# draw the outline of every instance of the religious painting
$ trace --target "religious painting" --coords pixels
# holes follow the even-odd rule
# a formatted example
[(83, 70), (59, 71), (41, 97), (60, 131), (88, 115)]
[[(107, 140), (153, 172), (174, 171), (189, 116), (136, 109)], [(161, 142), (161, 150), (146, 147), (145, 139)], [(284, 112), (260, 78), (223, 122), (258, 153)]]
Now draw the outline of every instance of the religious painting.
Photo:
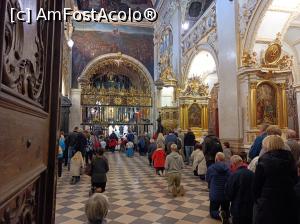
[(154, 70), (154, 59), (153, 28), (147, 28), (124, 26), (114, 26), (109, 24), (88, 23), (84, 24), (75, 23), (75, 30), (72, 36), (74, 43), (72, 51), (72, 88), (77, 88), (78, 84), (77, 79), (90, 61), (99, 56), (110, 53), (116, 53), (120, 52), (123, 54), (131, 56), (139, 61), (148, 69), (149, 73), (153, 76)]
[(276, 96), (276, 89), (271, 85), (267, 83), (262, 83), (264, 84), (259, 85), (257, 89), (257, 97), (256, 101), (257, 115), (257, 125), (260, 125), (264, 123), (271, 124), (277, 124), (277, 114), (276, 107), (277, 109)]
[(189, 127), (201, 127), (201, 109), (198, 104), (194, 103), (195, 104), (192, 104), (188, 110), (188, 119)]
[(135, 11), (135, 10), (143, 12), (144, 10), (153, 6), (151, 0), (75, 0), (75, 4), (77, 4), (79, 10), (87, 11), (91, 11), (93, 9), (97, 11), (98, 11), (102, 8), (108, 11), (125, 11), (127, 12), (130, 8)]

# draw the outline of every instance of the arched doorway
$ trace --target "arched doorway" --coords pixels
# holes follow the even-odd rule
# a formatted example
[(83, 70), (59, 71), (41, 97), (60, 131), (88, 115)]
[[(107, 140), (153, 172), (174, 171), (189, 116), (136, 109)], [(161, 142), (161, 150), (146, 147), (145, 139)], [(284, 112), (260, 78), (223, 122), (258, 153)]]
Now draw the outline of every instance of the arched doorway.
[(153, 81), (151, 76), (145, 67), (137, 60), (129, 56), (119, 53), (117, 54), (109, 54), (101, 56), (90, 62), (84, 70), (78, 80), (80, 84), (81, 92), (82, 124), (86, 128), (102, 131), (108, 134), (113, 131), (120, 135), (126, 134), (129, 129), (133, 130), (138, 133), (153, 131)]
[[(195, 54), (190, 61), (186, 75), (184, 83), (184, 89), (183, 93), (180, 98), (181, 109), (183, 114), (182, 117), (187, 117), (186, 119), (182, 119), (183, 126), (191, 128), (200, 135), (204, 134), (210, 129), (214, 130), (217, 135), (218, 133), (218, 117), (217, 94), (218, 91), (217, 86), (218, 79), (217, 72), (217, 65), (213, 55), (210, 51), (206, 50), (201, 50)], [(190, 118), (192, 116), (199, 116), (200, 120), (194, 124)], [(212, 89), (215, 95), (212, 102), (211, 97)], [(195, 104), (197, 104), (199, 109), (199, 113), (195, 112), (197, 108)]]

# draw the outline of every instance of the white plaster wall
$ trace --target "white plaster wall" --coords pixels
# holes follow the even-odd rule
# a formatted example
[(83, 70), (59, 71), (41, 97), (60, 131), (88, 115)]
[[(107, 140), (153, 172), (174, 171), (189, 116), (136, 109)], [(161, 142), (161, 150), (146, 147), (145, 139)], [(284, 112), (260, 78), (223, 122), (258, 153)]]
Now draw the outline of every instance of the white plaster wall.
[(296, 92), (297, 90), (296, 94), (297, 102), (297, 106), (298, 120), (298, 127), (300, 127), (300, 118), (299, 120), (300, 116), (300, 87), (299, 85), (297, 89), (296, 87)]
[(221, 139), (236, 140), (242, 139), (240, 135), (238, 98), (237, 83), (237, 49), (236, 30), (237, 32), (236, 23), (236, 15), (235, 4), (233, 1), (223, 0), (216, 0), (217, 27), (219, 50), (218, 54), (219, 62), (219, 81), (220, 85), (219, 96), (219, 119), (220, 137)]
[(240, 125), (240, 136), (243, 136), (244, 140), (244, 144), (246, 140), (246, 130), (250, 130), (249, 119), (250, 121), (249, 114), (249, 83), (248, 77), (244, 77), (244, 78), (240, 80), (239, 91), (239, 100), (240, 120), (241, 127)]
[(180, 69), (181, 50), (181, 12), (179, 7), (177, 7), (173, 15), (171, 21), (170, 19), (170, 24), (172, 28), (173, 36), (173, 56), (172, 60), (173, 70), (176, 75), (178, 80), (181, 74)]
[(80, 127), (80, 125), (82, 122), (82, 118), (81, 113), (82, 115), (81, 108), (81, 89), (71, 89), (71, 94), (70, 99), (72, 103), (72, 105), (70, 109), (70, 118), (69, 129), (70, 131), (74, 129), (75, 125), (76, 126)]

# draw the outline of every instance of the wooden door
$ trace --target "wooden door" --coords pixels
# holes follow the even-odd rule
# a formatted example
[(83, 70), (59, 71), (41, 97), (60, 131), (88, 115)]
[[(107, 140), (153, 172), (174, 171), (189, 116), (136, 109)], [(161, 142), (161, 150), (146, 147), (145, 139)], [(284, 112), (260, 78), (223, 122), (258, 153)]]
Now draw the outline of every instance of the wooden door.
[(32, 24), (20, 22), (12, 23), (10, 19), (11, 9), (23, 10), (27, 8), (31, 9), (34, 17), (38, 9), (62, 11), (62, 0), (0, 0), (0, 6), (0, 113), (0, 223), (16, 223), (20, 224), (35, 223), (39, 224), (46, 223), (53, 223), (55, 203), (54, 199), (56, 182), (55, 164), (59, 98), (61, 46), (62, 23), (58, 21), (37, 21), (33, 18)]

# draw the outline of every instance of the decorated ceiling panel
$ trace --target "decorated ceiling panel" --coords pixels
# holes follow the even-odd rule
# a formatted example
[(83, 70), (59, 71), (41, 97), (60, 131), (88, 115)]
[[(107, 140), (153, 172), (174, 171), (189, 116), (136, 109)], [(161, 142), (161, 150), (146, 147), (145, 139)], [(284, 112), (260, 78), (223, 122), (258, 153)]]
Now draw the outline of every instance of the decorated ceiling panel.
[(72, 86), (77, 87), (77, 79), (81, 74), (86, 65), (95, 58), (102, 55), (110, 53), (116, 53), (120, 52), (130, 56), (138, 60), (148, 69), (149, 73), (153, 76), (154, 65), (153, 67), (154, 60), (153, 43), (153, 29), (147, 28), (124, 26), (115, 26), (108, 24), (97, 24), (97, 29), (93, 30), (76, 30), (73, 34), (72, 38), (75, 42), (72, 52), (73, 56), (72, 69)]
[(126, 11), (130, 8), (133, 10), (137, 10), (142, 11), (150, 7), (152, 7), (152, 1), (150, 0), (75, 0), (75, 5), (76, 3), (80, 11), (81, 10), (90, 10), (92, 9), (99, 10), (102, 8), (109, 11)]

